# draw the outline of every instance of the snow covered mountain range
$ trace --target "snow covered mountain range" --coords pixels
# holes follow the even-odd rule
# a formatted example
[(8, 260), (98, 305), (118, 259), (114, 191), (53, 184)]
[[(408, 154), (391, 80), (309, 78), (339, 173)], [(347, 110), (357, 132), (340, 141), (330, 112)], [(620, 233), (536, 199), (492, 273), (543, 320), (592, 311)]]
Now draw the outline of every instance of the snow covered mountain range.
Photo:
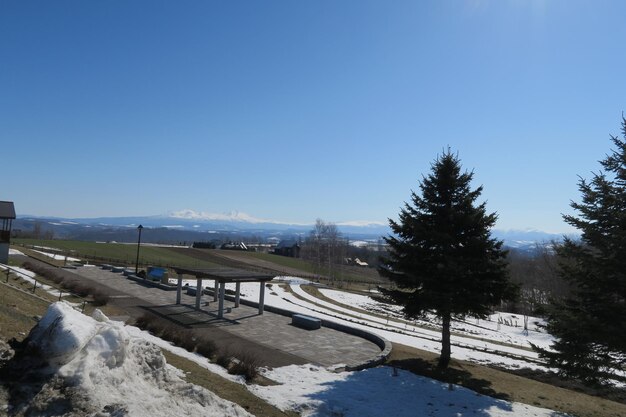
[[(231, 234), (238, 235), (253, 234), (257, 236), (302, 236), (311, 230), (313, 223), (294, 223), (258, 218), (242, 212), (216, 213), (202, 212), (186, 209), (162, 215), (146, 216), (79, 218), (67, 218), (19, 215), (12, 229), (26, 231), (33, 230), (35, 224), (39, 223), (42, 230), (50, 230), (58, 237), (79, 238), (84, 239), (86, 235), (92, 234), (102, 230), (120, 229), (129, 231), (141, 225), (147, 228), (162, 229), (179, 232), (172, 240), (180, 240), (183, 231), (185, 236), (191, 233)], [(352, 239), (376, 240), (391, 233), (387, 222), (365, 221), (344, 221), (335, 223), (342, 234)], [(548, 242), (562, 239), (562, 235), (533, 230), (496, 230), (492, 231), (495, 237), (504, 240), (507, 246), (524, 248), (533, 246), (537, 243)], [(187, 241), (193, 237), (185, 237)]]

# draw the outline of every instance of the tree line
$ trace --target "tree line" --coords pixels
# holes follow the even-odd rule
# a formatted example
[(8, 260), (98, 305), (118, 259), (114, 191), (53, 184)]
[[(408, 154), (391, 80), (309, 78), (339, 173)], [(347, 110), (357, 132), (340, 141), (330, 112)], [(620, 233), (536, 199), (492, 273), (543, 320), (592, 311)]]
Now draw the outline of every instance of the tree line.
[(301, 247), (300, 254), (301, 258), (309, 261), (317, 274), (323, 275), (332, 280), (341, 278), (342, 270), (342, 266), (351, 264), (356, 265), (355, 260), (358, 259), (362, 266), (376, 267), (380, 261), (381, 254), (385, 253), (383, 244), (369, 243), (375, 248), (370, 247), (356, 246), (351, 243), (350, 239), (342, 235), (335, 224), (331, 222), (327, 222), (321, 219), (317, 219), (313, 227), (305, 237), (300, 242)]

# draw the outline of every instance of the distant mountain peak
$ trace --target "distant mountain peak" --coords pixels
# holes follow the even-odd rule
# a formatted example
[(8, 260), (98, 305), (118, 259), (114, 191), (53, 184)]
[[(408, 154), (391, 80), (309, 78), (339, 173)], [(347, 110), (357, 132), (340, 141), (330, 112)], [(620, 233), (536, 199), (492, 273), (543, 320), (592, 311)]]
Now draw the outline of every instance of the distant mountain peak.
[[(166, 217), (186, 220), (209, 221), (217, 221), (238, 222), (254, 224), (271, 224), (282, 225), (305, 226), (312, 226), (314, 222), (308, 223), (297, 223), (258, 218), (237, 210), (226, 213), (217, 213), (196, 211), (191, 209), (184, 209), (182, 210), (169, 212)], [(371, 221), (364, 221), (359, 220), (355, 221), (345, 221), (336, 223), (337, 226), (350, 227), (385, 227), (387, 224), (383, 222)]]
[(222, 213), (200, 212), (190, 209), (182, 209), (184, 210), (169, 212), (168, 217), (183, 219), (194, 220), (219, 221), (233, 221), (251, 223), (279, 223), (274, 221), (256, 218), (246, 213), (236, 211), (232, 211), (228, 213)]
[(369, 221), (346, 221), (344, 222), (339, 222), (338, 221), (337, 226), (343, 226), (364, 227), (382, 227), (387, 226), (387, 223), (383, 222)]

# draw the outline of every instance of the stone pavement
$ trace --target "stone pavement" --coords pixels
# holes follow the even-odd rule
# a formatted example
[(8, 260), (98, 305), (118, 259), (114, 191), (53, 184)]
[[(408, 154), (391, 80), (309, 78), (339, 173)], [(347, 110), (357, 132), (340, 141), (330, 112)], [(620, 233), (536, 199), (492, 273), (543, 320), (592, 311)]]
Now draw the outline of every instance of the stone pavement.
[[(79, 267), (74, 273), (115, 290), (117, 294), (121, 293), (129, 295), (127, 302), (143, 304), (143, 308), (196, 331), (210, 331), (217, 337), (229, 340), (228, 345), (238, 345), (245, 341), (265, 347), (270, 353), (274, 351), (282, 360), (279, 366), (288, 362), (296, 364), (313, 363), (326, 366), (339, 364), (354, 365), (372, 358), (381, 352), (378, 346), (371, 342), (362, 338), (324, 327), (317, 330), (306, 330), (291, 325), (291, 318), (265, 311), (263, 315), (258, 315), (258, 309), (243, 305), (233, 309), (234, 303), (225, 300), (225, 308), (231, 307), (231, 312), (225, 311), (223, 319), (217, 319), (217, 303), (213, 302), (213, 296), (203, 295), (202, 311), (195, 311), (195, 296), (187, 296), (183, 290), (181, 305), (175, 305), (176, 292), (157, 289), (128, 279), (121, 274), (94, 267)], [(124, 302), (124, 296), (117, 295), (111, 302)], [(235, 350), (240, 346), (232, 346)], [(268, 365), (273, 366), (270, 360)]]

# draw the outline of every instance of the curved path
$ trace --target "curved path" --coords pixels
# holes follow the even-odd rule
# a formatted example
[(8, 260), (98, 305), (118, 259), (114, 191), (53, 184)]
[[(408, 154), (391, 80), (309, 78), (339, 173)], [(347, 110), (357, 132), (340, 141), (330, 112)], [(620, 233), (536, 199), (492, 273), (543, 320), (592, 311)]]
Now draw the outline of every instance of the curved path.
[[(373, 324), (378, 327), (383, 326), (392, 331), (397, 331), (407, 335), (429, 339), (439, 342), (441, 335), (441, 331), (433, 330), (422, 327), (412, 325), (408, 323), (402, 324), (369, 314), (366, 311), (360, 312), (325, 301), (310, 294), (303, 290), (299, 284), (290, 286), (295, 294), (307, 300), (315, 303), (332, 310), (349, 315), (355, 316), (364, 324)], [(540, 356), (535, 352), (513, 346), (493, 343), (488, 341), (482, 341), (475, 338), (465, 337), (453, 334), (451, 337), (452, 343), (460, 347), (484, 350), (485, 348), (489, 349), (495, 353), (512, 355), (534, 361), (538, 361)]]
[[(359, 314), (353, 311), (349, 314), (341, 311), (341, 307), (331, 303), (327, 306), (322, 305), (322, 300), (305, 293), (307, 298), (303, 300), (290, 292), (277, 289), (278, 295), (282, 302), (281, 307), (302, 313), (345, 324), (374, 333), (394, 343), (398, 343), (429, 351), (439, 353), (441, 347), (440, 334), (436, 332), (426, 335), (427, 329), (416, 328), (415, 332), (402, 328), (396, 328), (380, 322), (380, 318), (376, 317), (371, 321), (365, 318), (366, 314), (362, 314), (361, 318), (353, 317)], [(524, 349), (517, 349), (511, 346), (502, 346), (501, 344), (462, 337), (457, 341), (453, 343), (453, 356), (459, 359), (469, 360), (474, 362), (496, 364), (506, 367), (513, 368), (529, 367), (545, 369), (544, 365), (535, 358), (535, 353)], [(291, 289), (296, 293), (303, 294), (304, 290), (298, 289), (299, 283), (290, 284)]]

